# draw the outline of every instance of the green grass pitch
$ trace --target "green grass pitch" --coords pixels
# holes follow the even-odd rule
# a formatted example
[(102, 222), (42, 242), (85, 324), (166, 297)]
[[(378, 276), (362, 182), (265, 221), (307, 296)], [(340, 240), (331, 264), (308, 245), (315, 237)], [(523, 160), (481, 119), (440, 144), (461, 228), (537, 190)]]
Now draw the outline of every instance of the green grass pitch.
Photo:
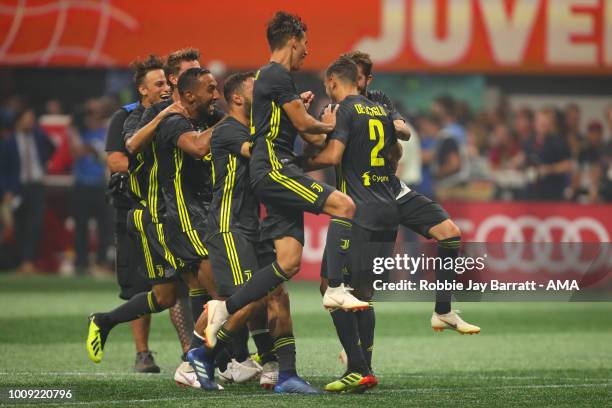
[[(87, 315), (92, 311), (105, 311), (120, 303), (114, 282), (97, 282), (89, 279), (27, 278), (0, 275), (0, 406), (14, 404), (6, 398), (8, 388), (71, 389), (76, 396), (72, 401), (39, 403), (48, 406), (122, 407), (127, 406), (159, 407), (258, 406), (292, 407), (339, 406), (405, 407), (514, 406), (596, 407), (612, 405), (612, 303), (464, 303), (459, 305), (466, 320), (482, 326), (482, 334), (463, 337), (454, 332), (434, 333), (429, 326), (432, 305), (427, 303), (378, 303), (374, 364), (381, 386), (363, 395), (278, 396), (262, 390), (255, 384), (227, 386), (224, 392), (210, 393), (176, 387), (172, 378), (180, 356), (179, 344), (166, 312), (153, 318), (150, 344), (162, 374), (132, 374), (134, 351), (128, 325), (123, 325), (113, 331), (107, 343), (103, 362), (96, 366), (88, 360), (84, 345)], [(298, 367), (301, 374), (317, 386), (322, 386), (343, 372), (337, 358), (340, 347), (327, 312), (322, 307), (316, 284), (298, 282), (289, 285), (298, 354)], [(15, 403), (22, 408), (30, 403)]]

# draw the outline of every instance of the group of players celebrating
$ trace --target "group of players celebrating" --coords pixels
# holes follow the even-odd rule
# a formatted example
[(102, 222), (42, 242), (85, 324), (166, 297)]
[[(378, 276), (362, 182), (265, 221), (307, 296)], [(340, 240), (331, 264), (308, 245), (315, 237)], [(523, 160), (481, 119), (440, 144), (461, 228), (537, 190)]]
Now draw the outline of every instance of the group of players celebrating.
[[(180, 291), (179, 278), (187, 284), (195, 330), (174, 378), (178, 383), (208, 390), (223, 389), (215, 380), (215, 369), (222, 381), (242, 382), (259, 375), (260, 384), (279, 393), (315, 394), (321, 392), (298, 375), (289, 297), (283, 283), (299, 272), (304, 240), (304, 212), (331, 216), (321, 268), (321, 293), (345, 352), (346, 373), (323, 388), (329, 392), (362, 392), (379, 384), (372, 370), (375, 317), (372, 301), (372, 259), (392, 254), (399, 224), (437, 241), (440, 257), (457, 257), (461, 232), (439, 205), (404, 185), (394, 174), (402, 149), (397, 139), (409, 140), (411, 130), (383, 92), (367, 90), (372, 78), (372, 63), (368, 55), (358, 51), (342, 55), (328, 67), (324, 76), (326, 93), (333, 102), (316, 118), (307, 113), (314, 96), (312, 92), (299, 93), (290, 73), (299, 70), (307, 54), (307, 27), (298, 16), (278, 11), (267, 25), (267, 38), (271, 51), (269, 63), (255, 72), (236, 73), (225, 79), (223, 93), (228, 113), (220, 112), (214, 104), (220, 96), (213, 73), (200, 66), (196, 49), (180, 50), (166, 57), (165, 67), (155, 55), (135, 64), (140, 103), (124, 108), (122, 133), (129, 162), (129, 191), (133, 206), (127, 215), (128, 228), (135, 234), (152, 289), (135, 295), (113, 311), (90, 315), (87, 347), (90, 359), (100, 363), (106, 341), (112, 327), (174, 306)], [(431, 324), (434, 330), (452, 329), (464, 334), (478, 333), (481, 329), (464, 321), (451, 309), (450, 292), (438, 292)], [(336, 167), (336, 189), (308, 176), (307, 171)], [(452, 280), (453, 270), (436, 271), (437, 280)], [(293, 151), (298, 133), (305, 144), (301, 156)], [(258, 352), (250, 357), (247, 344), (250, 331)], [(265, 217), (260, 221), (260, 203), (265, 207)]]

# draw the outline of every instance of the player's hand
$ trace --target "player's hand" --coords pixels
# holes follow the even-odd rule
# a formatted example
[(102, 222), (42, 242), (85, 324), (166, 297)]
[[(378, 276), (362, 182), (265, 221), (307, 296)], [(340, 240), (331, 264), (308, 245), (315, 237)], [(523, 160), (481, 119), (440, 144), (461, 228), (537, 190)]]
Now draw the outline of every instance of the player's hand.
[(181, 103), (182, 102), (178, 101), (173, 103), (166, 108), (161, 112), (163, 118), (169, 115), (174, 113), (179, 114), (183, 116), (188, 117), (188, 115), (187, 111)]
[(332, 105), (328, 105), (324, 110), (321, 120), (324, 123), (329, 124), (335, 127), (336, 121), (336, 114), (338, 110), (339, 106), (340, 105), (336, 105), (332, 107)]
[(311, 91), (307, 91), (300, 94), (301, 99), (303, 102), (305, 106), (305, 109), (308, 110), (315, 96), (313, 92)]

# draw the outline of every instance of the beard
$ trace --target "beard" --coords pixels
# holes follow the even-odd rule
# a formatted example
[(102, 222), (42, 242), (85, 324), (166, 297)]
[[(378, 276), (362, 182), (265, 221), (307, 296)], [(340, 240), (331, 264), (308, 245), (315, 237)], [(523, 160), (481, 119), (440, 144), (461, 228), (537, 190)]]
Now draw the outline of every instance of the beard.
[(197, 106), (196, 108), (197, 120), (201, 121), (205, 120), (211, 116), (211, 107), (212, 103), (208, 102), (210, 103), (203, 103)]

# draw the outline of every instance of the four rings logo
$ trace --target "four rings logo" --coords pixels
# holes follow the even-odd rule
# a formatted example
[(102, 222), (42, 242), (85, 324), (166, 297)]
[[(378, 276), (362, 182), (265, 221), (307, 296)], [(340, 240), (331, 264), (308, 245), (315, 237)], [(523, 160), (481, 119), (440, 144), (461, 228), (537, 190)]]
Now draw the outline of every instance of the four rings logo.
[[(457, 222), (474, 243), (469, 246), (477, 254), (487, 253), (486, 265), (498, 271), (518, 270), (533, 272), (545, 270), (553, 273), (594, 271), (604, 267), (612, 266), (612, 247), (608, 230), (597, 220), (590, 217), (580, 217), (572, 220), (561, 216), (542, 218), (527, 215), (525, 216), (511, 217), (504, 215), (495, 215), (487, 218), (476, 227), (471, 221), (458, 219)], [(585, 236), (598, 238), (596, 242), (585, 242)]]

